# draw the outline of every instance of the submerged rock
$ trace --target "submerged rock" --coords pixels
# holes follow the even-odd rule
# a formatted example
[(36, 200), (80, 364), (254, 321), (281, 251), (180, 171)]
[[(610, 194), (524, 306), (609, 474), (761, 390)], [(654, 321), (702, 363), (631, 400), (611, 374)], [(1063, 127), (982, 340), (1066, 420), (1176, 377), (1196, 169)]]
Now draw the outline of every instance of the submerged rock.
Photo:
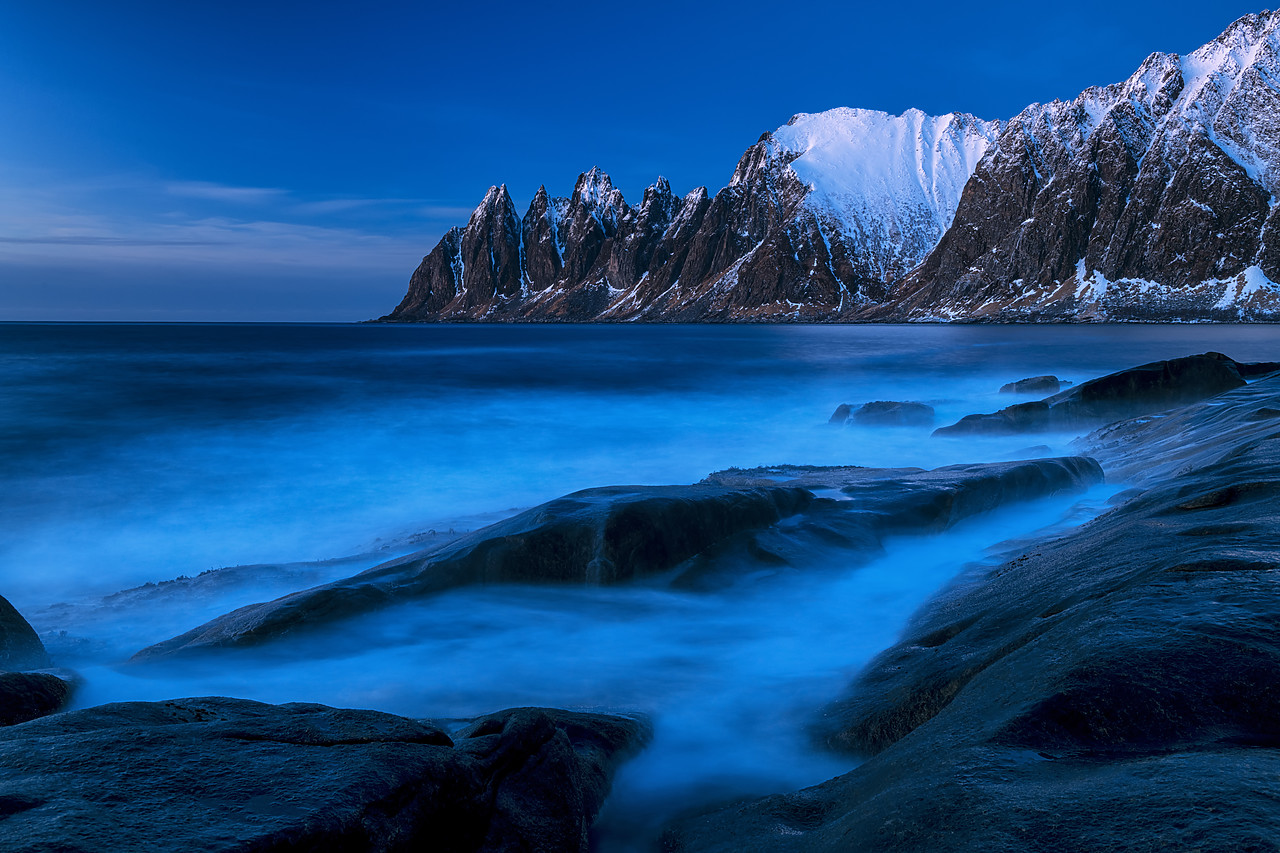
[(844, 424), (849, 423), (871, 426), (929, 426), (934, 422), (934, 408), (919, 402), (875, 401), (864, 404), (856, 410), (849, 404), (843, 404), (836, 409), (829, 421), (834, 424)]
[[(668, 851), (881, 851), (1170, 850), (1273, 850), (1279, 846), (1280, 646), (1274, 603), (1280, 595), (1280, 544), (1275, 535), (1280, 487), (1280, 434), (1249, 417), (1263, 403), (1280, 408), (1280, 379), (1270, 379), (1191, 408), (1179, 424), (1182, 443), (1206, 449), (1147, 478), (1146, 489), (1073, 533), (1038, 545), (980, 576), (963, 577), (922, 609), (900, 642), (873, 660), (842, 700), (829, 707), (816, 731), (829, 745), (871, 757), (852, 772), (804, 791), (747, 802), (675, 822), (664, 840)], [(1112, 458), (1136, 465), (1143, 454), (1159, 463), (1170, 426), (1163, 419), (1104, 433)]]
[(403, 557), (348, 578), (263, 603), (246, 606), (136, 654), (134, 660), (154, 660), (174, 655), (258, 644), (396, 603), (465, 585), (494, 583), (615, 584), (661, 574), (673, 585), (688, 587), (722, 586), (735, 581), (747, 569), (806, 565), (818, 549), (844, 549), (847, 561), (864, 560), (879, 551), (884, 535), (941, 530), (968, 516), (1012, 502), (1085, 487), (1101, 479), (1101, 470), (1092, 459), (1072, 457), (935, 469), (781, 468), (723, 472), (696, 486), (614, 487), (577, 492), (464, 536), (444, 546)]
[(607, 793), (617, 764), (647, 739), (647, 725), (629, 718), (538, 709), (514, 709), (482, 718), (452, 738), (435, 724), (372, 711), (344, 710), (309, 704), (270, 705), (238, 699), (203, 698), (104, 705), (0, 730), (0, 810), (6, 851), (95, 850), (201, 851), (264, 850), (399, 851), (588, 850), (588, 831)]
[(1059, 391), (1063, 383), (1058, 377), (1051, 375), (1034, 376), (1003, 385), (1000, 389), (1000, 393), (1004, 393), (1024, 395), (1041, 394), (1052, 394)]
[(952, 425), (936, 429), (933, 435), (1006, 434), (1086, 427), (1195, 402), (1244, 385), (1238, 363), (1222, 354), (1210, 353), (1155, 362), (1124, 370), (1091, 380), (1040, 401), (1012, 405), (994, 413), (969, 415)]

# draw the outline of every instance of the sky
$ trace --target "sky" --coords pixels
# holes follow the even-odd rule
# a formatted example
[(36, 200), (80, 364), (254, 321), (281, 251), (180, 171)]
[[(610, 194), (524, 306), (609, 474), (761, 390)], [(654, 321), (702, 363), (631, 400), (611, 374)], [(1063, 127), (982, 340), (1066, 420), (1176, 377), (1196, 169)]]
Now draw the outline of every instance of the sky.
[(726, 184), (742, 151), (794, 114), (850, 105), (899, 113), (909, 108), (1008, 119), (1032, 102), (1072, 98), (1084, 88), (1124, 80), (1153, 51), (1188, 53), (1258, 6), (1228, 0), (1046, 3), (759, 3), (755, 2), (523, 3), (268, 2), (0, 0), (0, 320), (203, 321), (359, 321), (387, 313), (400, 301), (414, 267), (451, 225), (462, 225), (490, 185), (505, 183), (521, 211), (542, 183), (554, 195), (569, 195), (578, 173), (599, 165), (632, 202), (661, 174), (679, 194), (704, 184), (713, 193)]

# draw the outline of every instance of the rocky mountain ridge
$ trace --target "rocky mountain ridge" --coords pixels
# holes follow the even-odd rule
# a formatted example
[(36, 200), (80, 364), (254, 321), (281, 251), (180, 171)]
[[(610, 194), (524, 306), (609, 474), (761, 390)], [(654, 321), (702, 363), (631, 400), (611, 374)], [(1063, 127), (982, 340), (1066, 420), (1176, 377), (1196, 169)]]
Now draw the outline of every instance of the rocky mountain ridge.
[(932, 118), (914, 109), (898, 117), (867, 110), (842, 109), (794, 116), (786, 126), (765, 134), (743, 154), (728, 186), (711, 197), (703, 186), (679, 198), (662, 177), (647, 189), (638, 207), (630, 207), (605, 173), (596, 167), (579, 177), (570, 198), (551, 197), (541, 186), (522, 219), (504, 185), (490, 189), (465, 228), (452, 228), (413, 274), (405, 299), (385, 320), (546, 320), (643, 321), (834, 320), (851, 308), (882, 303), (890, 285), (923, 260), (949, 224), (966, 180), (1003, 125), (960, 114)]
[(491, 188), (465, 227), (452, 229), (414, 272), (406, 297), (386, 321), (845, 321), (935, 321), (1280, 320), (1280, 49), (1280, 13), (1264, 12), (1240, 18), (1215, 40), (1186, 56), (1156, 52), (1125, 82), (1088, 89), (1073, 101), (1031, 105), (1007, 123), (956, 113), (936, 118), (912, 109), (900, 116), (847, 108), (796, 116), (746, 149), (727, 187), (711, 197), (704, 187), (678, 198), (661, 177), (632, 208), (598, 167), (580, 176), (570, 198), (551, 197), (541, 187), (522, 219), (504, 186)]

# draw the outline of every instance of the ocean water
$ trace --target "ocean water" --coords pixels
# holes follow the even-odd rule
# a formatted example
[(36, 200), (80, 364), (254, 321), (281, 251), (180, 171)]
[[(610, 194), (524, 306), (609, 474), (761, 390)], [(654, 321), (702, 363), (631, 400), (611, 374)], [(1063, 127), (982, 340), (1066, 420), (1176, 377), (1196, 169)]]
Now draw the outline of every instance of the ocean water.
[(655, 742), (621, 772), (600, 829), (602, 850), (640, 849), (663, 818), (692, 803), (800, 787), (848, 770), (854, 762), (814, 751), (804, 737), (804, 722), (901, 631), (911, 613), (958, 572), (992, 558), (1001, 541), (1078, 523), (1100, 510), (1121, 484), (1001, 510), (935, 537), (902, 537), (869, 565), (829, 556), (813, 566), (714, 594), (677, 593), (651, 585), (605, 589), (493, 587), (455, 592), (356, 620), (303, 647), (235, 655), (175, 672), (123, 665), (132, 653), (235, 607), (345, 575), (579, 488), (611, 484), (692, 483), (718, 469), (774, 464), (922, 466), (1013, 458), (1040, 444), (1036, 456), (1068, 452), (1069, 435), (933, 440), (925, 428), (844, 429), (825, 424), (836, 405), (886, 399), (928, 401), (942, 423), (1009, 404), (999, 385), (1046, 372), (1077, 382), (1129, 365), (1213, 349), (1241, 360), (1280, 360), (1280, 338), (1272, 327), (1148, 326), (993, 327), (987, 326), (495, 326), (0, 324), (0, 592), (28, 616), (59, 661), (84, 675), (77, 704), (211, 694), (377, 708), (412, 716), (459, 718), (522, 704), (644, 713), (654, 721)]

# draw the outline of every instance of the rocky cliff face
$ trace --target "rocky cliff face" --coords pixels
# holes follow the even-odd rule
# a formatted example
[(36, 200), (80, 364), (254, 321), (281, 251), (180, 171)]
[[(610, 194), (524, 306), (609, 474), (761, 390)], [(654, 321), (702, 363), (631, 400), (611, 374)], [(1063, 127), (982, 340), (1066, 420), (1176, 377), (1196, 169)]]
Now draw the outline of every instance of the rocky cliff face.
[(679, 199), (660, 178), (633, 209), (598, 168), (580, 176), (570, 198), (552, 198), (541, 188), (521, 220), (504, 186), (491, 189), (464, 229), (451, 230), (414, 273), (406, 298), (386, 320), (752, 321), (913, 321), (1280, 320), (1280, 11), (1242, 17), (1213, 42), (1186, 56), (1155, 53), (1125, 82), (1087, 90), (1073, 101), (1031, 105), (1007, 124), (956, 114), (934, 118), (913, 110), (898, 116), (853, 108), (799, 115), (746, 150), (728, 186), (710, 198), (703, 187)]
[(1280, 208), (1275, 201), (1280, 177), (1280, 13), (1262, 13), (1241, 18), (1216, 40), (1186, 56), (1155, 53), (1126, 82), (1087, 90), (1073, 101), (1032, 105), (1014, 118), (977, 168), (962, 197), (953, 224), (923, 265), (898, 286), (892, 304), (863, 313), (904, 319), (1269, 320), (1280, 316)]
[(854, 307), (881, 303), (890, 285), (919, 263), (947, 229), (967, 179), (1003, 125), (957, 114), (934, 118), (913, 110), (899, 116), (864, 110), (841, 109), (793, 117), (787, 125), (764, 135), (744, 153), (728, 186), (712, 197), (701, 187), (680, 199), (661, 177), (632, 208), (600, 169), (580, 175), (570, 198), (554, 198), (541, 187), (521, 220), (504, 185), (490, 189), (464, 229), (451, 229), (415, 272), (404, 300), (385, 321), (508, 320), (633, 321), (833, 320)]

